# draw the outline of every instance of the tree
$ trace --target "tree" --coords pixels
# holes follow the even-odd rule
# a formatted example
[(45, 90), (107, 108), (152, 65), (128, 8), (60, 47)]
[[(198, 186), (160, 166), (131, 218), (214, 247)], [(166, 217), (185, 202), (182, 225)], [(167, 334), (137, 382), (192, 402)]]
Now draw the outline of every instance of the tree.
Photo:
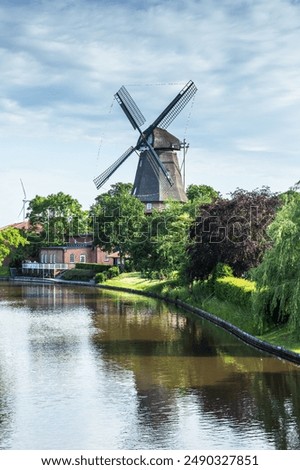
[(190, 202), (207, 203), (211, 202), (216, 199), (221, 196), (220, 195), (215, 189), (210, 186), (206, 185), (201, 185), (191, 184), (186, 188), (186, 193), (187, 197)]
[(191, 228), (189, 245), (187, 250), (188, 258), (186, 270), (190, 281), (196, 279), (205, 280), (212, 274), (218, 263), (225, 263), (232, 267), (235, 275), (240, 276), (259, 264), (265, 251), (270, 247), (271, 241), (266, 231), (267, 226), (271, 223), (280, 204), (279, 196), (270, 192), (267, 187), (249, 192), (239, 189), (232, 193), (230, 199), (219, 198), (214, 202), (202, 205), (199, 209), (199, 214)]
[(161, 277), (166, 276), (175, 271), (179, 270), (185, 256), (186, 243), (188, 239), (189, 229), (192, 220), (188, 212), (186, 205), (176, 201), (170, 201), (163, 211), (155, 210), (145, 218), (142, 228), (143, 236), (133, 245), (132, 256), (133, 262), (136, 269), (151, 277), (155, 274)]
[(46, 197), (38, 196), (31, 200), (28, 207), (28, 217), (33, 230), (38, 229), (40, 234), (39, 239), (40, 243), (51, 245), (59, 245), (64, 244), (68, 240), (70, 236), (81, 234), (85, 234), (89, 231), (88, 220), (88, 213), (83, 211), (80, 203), (69, 195), (60, 192), (56, 194), (51, 194)]
[(143, 203), (131, 194), (132, 190), (132, 184), (120, 183), (115, 183), (107, 193), (100, 194), (96, 199), (96, 203), (90, 208), (90, 215), (94, 221), (94, 243), (106, 251), (118, 251), (123, 265), (125, 256), (131, 254), (134, 244), (138, 243), (143, 236), (141, 230), (145, 216)]
[(23, 246), (29, 243), (28, 242), (25, 237), (22, 236), (19, 230), (12, 227), (10, 227), (0, 230), (0, 266), (2, 265), (3, 261), (10, 253), (13, 248), (17, 248), (19, 246)]
[(300, 231), (300, 194), (294, 191), (286, 193), (283, 198), (284, 204), (278, 212), (274, 221), (270, 226), (268, 230), (269, 235), (272, 239), (273, 245), (271, 249), (265, 253), (262, 263), (253, 272), (253, 277), (257, 285), (257, 295), (255, 301), (255, 311), (262, 329), (267, 325), (274, 323), (276, 324), (288, 322), (292, 331), (299, 331), (300, 321), (300, 239), (299, 235)]

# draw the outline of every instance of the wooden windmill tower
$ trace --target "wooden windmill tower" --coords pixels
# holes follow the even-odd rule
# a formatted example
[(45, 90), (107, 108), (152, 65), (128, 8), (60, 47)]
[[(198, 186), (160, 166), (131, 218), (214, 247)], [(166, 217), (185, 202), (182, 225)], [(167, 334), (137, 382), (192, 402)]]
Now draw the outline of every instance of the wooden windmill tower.
[(123, 85), (115, 95), (115, 97), (134, 129), (138, 131), (139, 138), (135, 147), (132, 146), (117, 160), (105, 171), (93, 180), (98, 190), (125, 161), (132, 153), (139, 152), (139, 161), (135, 177), (133, 189), (133, 195), (146, 204), (146, 210), (151, 211), (152, 208), (162, 208), (165, 201), (171, 199), (178, 201), (185, 202), (186, 198), (180, 169), (177, 154), (181, 147), (181, 143), (178, 138), (169, 133), (166, 129), (182, 110), (198, 90), (193, 82), (190, 80), (180, 92), (146, 130), (140, 130), (146, 120), (130, 95)]

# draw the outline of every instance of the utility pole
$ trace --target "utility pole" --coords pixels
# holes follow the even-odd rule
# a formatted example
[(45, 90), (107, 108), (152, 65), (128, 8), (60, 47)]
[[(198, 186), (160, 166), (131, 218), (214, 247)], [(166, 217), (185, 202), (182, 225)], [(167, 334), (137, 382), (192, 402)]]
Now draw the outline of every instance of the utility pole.
[(185, 137), (182, 143), (181, 141), (181, 149), (183, 149), (183, 154), (182, 169), (183, 187), (185, 191), (186, 168), (186, 155), (189, 147), (189, 143), (187, 143)]

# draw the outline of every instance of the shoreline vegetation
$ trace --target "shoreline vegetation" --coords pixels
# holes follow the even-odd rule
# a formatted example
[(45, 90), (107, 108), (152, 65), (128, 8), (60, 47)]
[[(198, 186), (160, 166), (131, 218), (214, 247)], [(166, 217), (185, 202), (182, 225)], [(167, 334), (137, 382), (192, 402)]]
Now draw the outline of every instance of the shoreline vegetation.
[(287, 325), (273, 327), (273, 328), (263, 334), (259, 334), (255, 328), (253, 318), (253, 312), (250, 304), (245, 301), (243, 305), (239, 305), (219, 298), (201, 283), (195, 283), (193, 289), (190, 289), (186, 286), (181, 287), (174, 280), (150, 280), (143, 277), (136, 271), (131, 273), (124, 273), (111, 279), (101, 282), (101, 286), (135, 290), (145, 294), (153, 294), (162, 296), (173, 300), (177, 299), (190, 305), (190, 306), (199, 308), (233, 325), (247, 333), (256, 337), (260, 340), (269, 343), (274, 346), (282, 347), (295, 353), (300, 354), (300, 345), (299, 341), (289, 330)]

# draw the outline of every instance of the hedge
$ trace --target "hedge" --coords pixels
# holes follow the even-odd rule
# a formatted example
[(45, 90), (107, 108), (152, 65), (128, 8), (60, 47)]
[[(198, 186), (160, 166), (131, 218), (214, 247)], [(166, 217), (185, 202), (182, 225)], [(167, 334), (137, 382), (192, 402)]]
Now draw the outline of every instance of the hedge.
[(62, 280), (81, 281), (89, 281), (93, 278), (95, 274), (94, 271), (90, 270), (82, 269), (72, 269), (65, 271), (61, 276)]
[(110, 265), (94, 263), (76, 263), (75, 267), (78, 269), (82, 269), (91, 270), (95, 272), (93, 273), (106, 272), (113, 266)]
[(219, 278), (215, 280), (215, 284), (214, 288), (215, 296), (220, 300), (228, 301), (235, 304), (240, 305), (244, 307), (247, 306), (251, 309), (252, 294), (255, 290), (255, 282), (231, 276), (229, 277)]

